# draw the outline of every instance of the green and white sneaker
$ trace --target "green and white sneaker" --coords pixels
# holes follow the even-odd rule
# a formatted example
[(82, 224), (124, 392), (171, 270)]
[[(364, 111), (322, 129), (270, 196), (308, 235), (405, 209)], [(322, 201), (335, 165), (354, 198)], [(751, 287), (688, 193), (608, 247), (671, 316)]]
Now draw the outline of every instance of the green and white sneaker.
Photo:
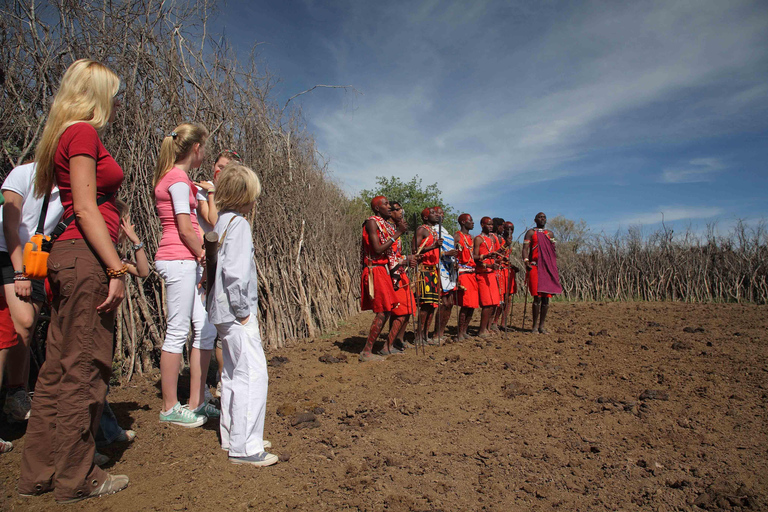
[(188, 428), (200, 427), (207, 421), (207, 417), (201, 414), (197, 414), (189, 409), (188, 406), (182, 406), (178, 401), (169, 412), (164, 414), (163, 412), (159, 412), (159, 421), (161, 422), (173, 424)]
[(209, 402), (205, 402), (192, 412), (195, 414), (204, 416), (207, 418), (217, 419), (220, 418), (220, 410), (210, 403)]

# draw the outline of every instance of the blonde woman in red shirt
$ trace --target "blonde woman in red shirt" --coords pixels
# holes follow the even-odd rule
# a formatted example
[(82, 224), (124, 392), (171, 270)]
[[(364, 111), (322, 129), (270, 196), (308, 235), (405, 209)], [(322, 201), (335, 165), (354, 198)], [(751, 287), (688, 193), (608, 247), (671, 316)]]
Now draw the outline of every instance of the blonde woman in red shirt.
[(110, 475), (94, 464), (95, 438), (111, 374), (115, 312), (125, 295), (124, 279), (127, 268), (115, 249), (120, 223), (115, 197), (124, 178), (123, 171), (101, 142), (100, 135), (107, 124), (114, 119), (120, 80), (113, 72), (98, 62), (82, 58), (71, 65), (63, 77), (49, 114), (36, 154), (37, 167), (35, 193), (39, 198), (50, 191), (55, 180), (58, 185), (65, 218), (73, 218), (52, 248), (48, 261), (48, 276), (53, 294), (51, 320), (47, 340), (46, 360), (40, 371), (27, 429), (18, 490), (20, 494), (30, 496), (52, 491), (57, 502), (66, 503), (117, 492), (128, 486), (128, 476)]

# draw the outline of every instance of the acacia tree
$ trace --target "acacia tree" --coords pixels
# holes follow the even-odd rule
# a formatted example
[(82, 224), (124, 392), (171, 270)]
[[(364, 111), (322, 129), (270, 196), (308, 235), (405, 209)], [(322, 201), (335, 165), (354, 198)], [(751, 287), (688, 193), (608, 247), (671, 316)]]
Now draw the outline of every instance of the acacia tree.
[(410, 248), (408, 241), (417, 228), (422, 222), (421, 213), (424, 208), (435, 206), (440, 206), (444, 211), (444, 226), (450, 233), (454, 233), (458, 228), (456, 211), (442, 199), (442, 193), (436, 183), (426, 186), (422, 186), (422, 179), (417, 175), (406, 183), (399, 178), (378, 176), (376, 180), (377, 185), (373, 189), (361, 191), (357, 199), (358, 208), (367, 216), (370, 211), (369, 206), (371, 199), (379, 195), (386, 196), (390, 201), (397, 200), (403, 206), (405, 217), (409, 226), (409, 234), (406, 238), (405, 246)]

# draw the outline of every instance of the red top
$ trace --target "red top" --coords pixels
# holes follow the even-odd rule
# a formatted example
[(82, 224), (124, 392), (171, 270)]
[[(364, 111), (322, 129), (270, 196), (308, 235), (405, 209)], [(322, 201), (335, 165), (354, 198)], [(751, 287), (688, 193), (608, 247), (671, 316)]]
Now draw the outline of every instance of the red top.
[[(489, 254), (495, 251), (496, 244), (493, 238), (483, 234), (477, 235), (484, 241), (480, 244), (479, 251), (480, 256), (484, 255)], [(491, 268), (495, 260), (492, 258), (487, 258), (482, 262), (485, 267), (483, 270), (478, 270), (478, 272), (483, 272), (488, 273), (493, 272), (492, 268)]]
[[(428, 251), (422, 251), (422, 255), (421, 262), (426, 265), (436, 265), (438, 262), (438, 257), (439, 249), (435, 248)], [(436, 241), (431, 227), (427, 225), (423, 225), (427, 230), (429, 234), (422, 242), (426, 248), (431, 245)], [(426, 243), (423, 241), (426, 240)]]
[[(498, 252), (502, 255), (508, 258), (509, 256), (510, 248), (508, 245), (505, 249), (503, 239), (497, 235), (493, 238), (495, 238), (495, 248), (494, 250)], [(500, 259), (499, 264), (502, 268), (508, 268), (508, 264)]]
[[(386, 265), (389, 261), (387, 251), (381, 254), (376, 254), (371, 244), (364, 221), (362, 231), (361, 254), (361, 263), (364, 268), (369, 262), (375, 265)], [(372, 220), (376, 221), (377, 230), (380, 240), (387, 237), (386, 227), (384, 225), (384, 220), (380, 217), (372, 216), (365, 221)]]
[[(70, 161), (72, 157), (84, 155), (93, 158), (96, 162), (96, 184), (97, 198), (110, 193), (116, 193), (110, 199), (98, 207), (103, 217), (113, 243), (117, 243), (120, 224), (119, 214), (115, 203), (116, 199), (116, 194), (124, 178), (123, 171), (103, 145), (95, 128), (85, 122), (79, 122), (67, 128), (60, 137), (54, 159), (54, 171), (55, 179), (60, 191), (61, 202), (64, 209), (64, 219), (74, 214), (70, 175)], [(79, 239), (85, 238), (77, 221), (73, 220), (58, 240)]]
[(455, 240), (462, 246), (462, 250), (458, 255), (458, 260), (461, 265), (475, 268), (476, 264), (472, 256), (473, 243), (471, 235), (466, 235), (459, 231), (455, 235)]

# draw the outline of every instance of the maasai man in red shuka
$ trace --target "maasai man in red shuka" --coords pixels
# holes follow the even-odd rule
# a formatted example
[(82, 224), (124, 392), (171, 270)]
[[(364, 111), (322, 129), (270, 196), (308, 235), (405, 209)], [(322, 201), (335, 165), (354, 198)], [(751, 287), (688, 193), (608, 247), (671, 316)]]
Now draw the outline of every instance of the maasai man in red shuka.
[[(513, 238), (514, 230), (514, 224), (508, 221), (504, 223), (503, 237), (506, 242), (505, 246), (501, 252), (501, 258), (502, 264), (505, 270), (505, 281), (502, 300), (504, 305), (504, 314), (506, 318), (511, 314), (514, 294), (516, 293), (516, 275), (519, 270), (517, 266), (513, 265), (511, 261), (511, 242)], [(504, 320), (499, 320), (500, 324), (504, 323)]]
[(377, 196), (371, 200), (371, 208), (374, 214), (364, 222), (362, 231), (361, 258), (362, 271), (361, 280), (361, 310), (374, 310), (376, 315), (372, 323), (366, 344), (359, 357), (361, 362), (379, 360), (385, 357), (372, 353), (372, 348), (392, 310), (396, 307), (398, 302), (389, 272), (389, 258), (392, 245), (407, 229), (403, 223), (391, 234), (386, 220), (390, 218), (390, 208), (388, 200), (383, 196)]
[(443, 224), (444, 216), (444, 211), (441, 206), (436, 206), (435, 209), (439, 217), (438, 229), (442, 228), (442, 232), (437, 235), (444, 239), (440, 253), (440, 263), (438, 269), (441, 285), (441, 293), (440, 304), (438, 308), (433, 336), (436, 341), (436, 344), (441, 345), (445, 339), (444, 336), (445, 329), (449, 321), (456, 296), (457, 274), (456, 272), (458, 263), (456, 258), (458, 251), (455, 245), (455, 240)]
[(543, 212), (539, 212), (534, 219), (537, 228), (528, 230), (525, 235), (522, 253), (524, 263), (526, 267), (528, 288), (533, 298), (532, 310), (533, 324), (532, 332), (545, 334), (549, 332), (543, 327), (548, 311), (550, 296), (562, 293), (556, 261), (555, 240), (551, 231), (545, 229), (546, 221), (546, 216)]
[(416, 284), (416, 291), (420, 305), (418, 328), (416, 335), (416, 343), (422, 343), (437, 344), (437, 342), (428, 338), (429, 327), (439, 302), (442, 289), (438, 270), (439, 252), (438, 248), (442, 246), (443, 240), (435, 235), (440, 218), (438, 211), (434, 208), (425, 208), (422, 212), (422, 218), (424, 224), (417, 228), (413, 241), (414, 254), (421, 256), (418, 268), (418, 280)]
[(479, 303), (482, 308), (480, 328), (478, 336), (485, 336), (488, 330), (492, 314), (500, 303), (500, 294), (496, 272), (497, 266), (494, 259), (496, 255), (494, 251), (495, 245), (494, 240), (491, 236), (493, 225), (491, 217), (482, 217), (481, 222), (482, 233), (473, 240), (473, 255), (476, 265), (476, 276), (478, 285)]
[(508, 246), (503, 236), (505, 222), (503, 218), (492, 218), (493, 228), (491, 235), (494, 241), (494, 250), (498, 256), (495, 260), (497, 264), (496, 276), (499, 288), (500, 303), (495, 309), (492, 315), (489, 330), (500, 333), (499, 322), (504, 305), (505, 294), (504, 291), (506, 287), (507, 279), (507, 270), (502, 254), (503, 250)]
[[(407, 267), (416, 268), (416, 258), (412, 255), (404, 256), (402, 252), (402, 242), (399, 237), (392, 246), (389, 265), (394, 289), (399, 304), (392, 310), (390, 318), (390, 331), (387, 344), (381, 352), (385, 354), (399, 354), (407, 347), (404, 336), (409, 318), (417, 310), (407, 273)], [(391, 216), (388, 222), (390, 230), (394, 233), (397, 225), (404, 222), (403, 209), (399, 202), (393, 201), (390, 205)]]
[(470, 214), (464, 213), (457, 218), (461, 229), (455, 233), (456, 248), (459, 252), (457, 256), (459, 264), (459, 270), (457, 286), (458, 290), (457, 297), (460, 308), (459, 313), (457, 342), (468, 338), (467, 329), (475, 309), (479, 307), (478, 285), (475, 273), (476, 265), (472, 256), (473, 248), (473, 240), (470, 232), (474, 227), (474, 222)]

